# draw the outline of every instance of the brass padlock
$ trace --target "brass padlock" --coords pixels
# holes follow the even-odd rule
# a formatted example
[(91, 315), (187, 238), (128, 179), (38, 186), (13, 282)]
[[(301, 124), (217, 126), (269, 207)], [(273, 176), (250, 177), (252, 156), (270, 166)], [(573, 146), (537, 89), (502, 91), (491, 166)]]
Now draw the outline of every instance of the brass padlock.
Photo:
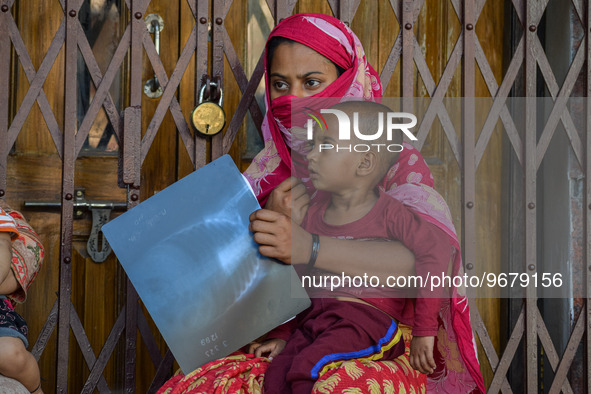
[[(220, 97), (218, 103), (210, 101), (205, 102), (203, 101), (206, 84), (201, 89), (199, 97), (199, 103), (193, 111), (191, 115), (191, 123), (195, 130), (204, 135), (212, 136), (220, 132), (224, 128), (226, 121), (226, 116), (222, 107), (223, 97), (223, 92), (220, 87)], [(217, 83), (211, 81), (210, 86), (217, 87)]]

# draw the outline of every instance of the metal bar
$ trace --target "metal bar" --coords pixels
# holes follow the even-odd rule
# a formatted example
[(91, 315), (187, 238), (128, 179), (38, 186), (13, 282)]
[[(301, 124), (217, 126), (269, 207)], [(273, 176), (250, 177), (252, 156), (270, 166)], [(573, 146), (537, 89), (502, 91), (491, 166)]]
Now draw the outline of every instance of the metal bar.
[[(476, 241), (475, 199), (475, 156), (474, 152), (475, 144), (475, 61), (474, 0), (464, 0), (462, 26), (464, 31), (463, 42), (463, 109), (462, 122), (463, 166), (462, 187), (463, 191), (462, 240), (462, 249), (464, 253), (464, 265), (467, 274), (471, 276), (475, 274), (476, 263)], [(474, 296), (473, 289), (468, 288), (469, 299)]]
[(58, 316), (58, 301), (57, 298), (47, 318), (41, 331), (36, 340), (31, 352), (38, 362), (57, 324)]
[(94, 83), (96, 87), (96, 92), (81, 124), (77, 137), (77, 152), (80, 152), (99, 110), (103, 107), (112, 125), (118, 139), (121, 141), (121, 137), (119, 134), (121, 120), (117, 109), (110, 93), (110, 89), (117, 74), (129, 49), (130, 41), (130, 29), (129, 24), (126, 28), (108, 67), (103, 76), (81, 26), (79, 24), (79, 47)]
[[(225, 28), (224, 25), (225, 19), (229, 6), (232, 2), (232, 0), (213, 0), (212, 46), (212, 55), (211, 72), (214, 79), (219, 77), (219, 87), (223, 87), (224, 83), (224, 33)], [(223, 136), (221, 132), (211, 138), (212, 160), (215, 160), (223, 154)]]
[(80, 5), (80, 0), (66, 0), (65, 71), (64, 123), (63, 140), (62, 194), (61, 229), (59, 282), (58, 325), (57, 374), (56, 384), (58, 393), (67, 393), (69, 350), (70, 322), (70, 305), (72, 278), (72, 272), (71, 265), (72, 261), (73, 209), (75, 166), (76, 157), (75, 152), (75, 138), (77, 126), (77, 58), (78, 54), (77, 41), (77, 27), (76, 20)]
[(276, 4), (277, 0), (266, 0), (267, 5), (271, 14), (275, 19), (276, 10), (275, 12), (276, 6)]
[(96, 88), (96, 92), (89, 108), (86, 113), (77, 135), (77, 151), (78, 153), (87, 138), (91, 127), (101, 107), (103, 107), (117, 137), (119, 139), (120, 117), (109, 90), (129, 47), (129, 37), (125, 36), (129, 34), (129, 27), (128, 25), (111, 60), (104, 76), (103, 76), (99, 66), (81, 25), (78, 22), (78, 45), (87, 67), (89, 73)]
[[(384, 90), (386, 90), (395, 69), (402, 53), (403, 39), (403, 32), (405, 29), (405, 23), (401, 22), (400, 10), (401, 6), (399, 2), (401, 0), (390, 0), (390, 4), (394, 12), (396, 19), (399, 24), (399, 32), (382, 70), (380, 74), (380, 78)], [(428, 68), (422, 68), (425, 61), (415, 36), (412, 33), (412, 37), (414, 41), (414, 59), (417, 64), (417, 69), (420, 71), (428, 71)], [(413, 6), (414, 10), (412, 20), (412, 24), (415, 24), (417, 20), (425, 0), (417, 0)], [(430, 72), (426, 73), (430, 76)]]
[(524, 319), (525, 315), (523, 307), (516, 322), (506, 347), (496, 368), (493, 368), (494, 374), (492, 382), (488, 389), (488, 393), (495, 393), (499, 391), (506, 380), (506, 375), (516, 351), (522, 339), (524, 332)]
[(160, 353), (160, 350), (157, 345), (152, 332), (143, 312), (142, 309), (138, 309), (138, 328), (153, 364), (156, 368), (162, 361), (162, 357)]
[(152, 382), (146, 394), (152, 394), (156, 393), (159, 389), (170, 377), (170, 372), (173, 366), (174, 361), (174, 357), (169, 349), (165, 355), (162, 359), (161, 363), (157, 366), (157, 370)]
[(249, 82), (239, 63), (239, 61), (226, 31), (224, 37), (225, 43), (226, 55), (239, 86), (243, 94), (236, 110), (234, 113), (223, 138), (223, 154), (228, 153), (236, 135), (241, 125), (247, 109), (250, 108), (250, 112), (254, 123), (260, 129), (263, 119), (263, 115), (258, 104), (254, 99), (254, 95), (261, 79), (264, 74), (264, 51), (261, 55)]
[[(96, 366), (96, 358), (94, 352), (78, 315), (73, 304), (70, 302), (70, 322), (72, 329), (72, 331), (78, 343), (83, 356), (89, 369)], [(100, 393), (110, 393), (110, 390), (103, 375), (101, 374), (98, 384), (91, 389), (98, 387)], [(98, 365), (98, 368), (103, 372), (106, 362), (102, 365)]]
[(431, 95), (432, 98), (419, 127), (417, 134), (418, 142), (415, 146), (419, 150), (426, 139), (435, 116), (439, 115), (443, 127), (455, 157), (461, 170), (463, 165), (461, 143), (455, 132), (452, 122), (447, 115), (443, 115), (444, 106), (442, 104), (444, 96), (448, 89), (457, 68), (461, 64), (463, 41), (463, 31), (462, 29), (446, 65), (441, 78), (435, 90)]
[[(89, 394), (94, 392), (94, 388), (102, 376), (102, 372), (112, 354), (121, 335), (126, 327), (125, 326), (126, 309), (124, 307), (120, 313), (111, 331), (92, 368), (85, 384), (80, 394)], [(126, 392), (135, 392), (135, 388), (134, 390)]]
[(386, 90), (389, 84), (402, 52), (402, 27), (398, 34), (394, 44), (380, 74), (380, 79), (382, 84), (383, 90)]
[(124, 387), (126, 392), (131, 393), (135, 392), (136, 376), (137, 341), (137, 313), (139, 296), (128, 277), (126, 285), (127, 290), (126, 305), (125, 328), (125, 380)]
[[(264, 60), (262, 56), (254, 71), (249, 84), (245, 91), (231, 120), (223, 139), (223, 150), (224, 154), (229, 152), (230, 149), (248, 107), (252, 108), (254, 106), (258, 107), (258, 104), (254, 98), (254, 94), (258, 86), (258, 83), (252, 83), (260, 80), (264, 74)], [(256, 126), (260, 129), (262, 122), (262, 112), (260, 119), (257, 115), (253, 115), (251, 109), (251, 115)]]
[(585, 135), (584, 139), (585, 145), (585, 165), (583, 168), (585, 176), (585, 196), (583, 208), (584, 212), (583, 218), (585, 225), (584, 229), (583, 266), (587, 297), (584, 308), (582, 311), (585, 315), (585, 328), (586, 340), (583, 349), (586, 354), (585, 358), (586, 373), (587, 393), (591, 388), (591, 178), (591, 100), (588, 98), (591, 97), (591, 38), (589, 34), (589, 29), (591, 29), (591, 6), (587, 3), (586, 11), (587, 13), (585, 22), (585, 45), (586, 53), (585, 55), (587, 67), (586, 72), (587, 93), (585, 96), (586, 107), (587, 112)]
[(591, 96), (591, 39), (589, 31), (591, 28), (591, 7), (587, 3), (586, 12), (585, 36), (586, 52), (586, 88), (587, 92), (585, 100), (586, 110), (586, 129), (584, 134), (585, 148), (585, 163), (584, 172), (585, 196), (583, 209), (584, 211), (584, 255), (583, 266), (586, 288), (586, 298), (583, 312), (585, 313), (586, 339), (584, 347), (586, 355), (586, 377), (587, 391), (591, 390), (591, 178), (591, 100), (589, 99)]
[[(223, 33), (224, 45), (224, 49), (230, 68), (243, 95), (245, 95), (249, 85), (249, 83), (259, 85), (261, 74), (258, 80), (251, 77), (250, 82), (247, 77), (235, 51), (226, 29)], [(263, 116), (259, 106), (250, 104), (250, 111), (254, 119), (255, 118), (262, 122)], [(260, 65), (261, 68), (264, 73), (264, 50), (256, 65), (255, 72)]]
[(7, 180), (7, 165), (8, 157), (11, 147), (8, 143), (9, 114), (8, 114), (10, 95), (10, 67), (11, 41), (6, 28), (6, 23), (5, 19), (13, 17), (9, 12), (2, 12), (0, 15), (0, 197), (4, 196), (6, 192)]
[(489, 91), (494, 99), (492, 107), (490, 109), (476, 145), (476, 166), (478, 166), (498, 121), (499, 113), (506, 132), (519, 162), (523, 165), (522, 150), (522, 142), (508, 109), (506, 105), (506, 100), (517, 76), (524, 59), (523, 49), (524, 41), (523, 36), (518, 44), (514, 55), (506, 72), (500, 87), (496, 87), (496, 80), (485, 57), (484, 52), (478, 40), (476, 40), (476, 57), (484, 78), (488, 85)]
[(139, 154), (141, 146), (141, 108), (143, 87), (142, 76), (142, 65), (143, 61), (142, 44), (143, 35), (146, 29), (142, 17), (146, 9), (145, 0), (134, 0), (129, 6), (131, 10), (130, 62), (131, 66), (130, 75), (130, 107), (126, 108), (124, 116), (123, 155), (123, 182), (134, 187), (139, 187), (140, 181), (140, 169), (141, 163)]
[(358, 8), (360, 4), (360, 0), (340, 0), (338, 8), (338, 18), (344, 23), (348, 26), (350, 26)]
[(568, 137), (576, 157), (580, 165), (583, 166), (583, 146), (578, 133), (566, 106), (569, 100), (569, 98), (584, 64), (584, 47), (582, 44), (578, 49), (560, 91), (557, 93), (555, 102), (538, 143), (537, 152), (537, 161), (540, 166), (543, 157), (551, 141), (559, 121), (562, 119)]
[[(186, 136), (190, 135), (190, 127), (187, 123), (177, 99), (175, 95), (179, 84), (185, 72), (193, 54), (196, 42), (196, 26), (194, 26), (177, 62), (169, 81), (158, 53), (153, 42), (147, 34), (144, 34), (143, 40), (143, 44), (149, 57), (153, 64), (160, 64), (153, 67), (160, 83), (164, 90), (151, 121), (142, 140), (141, 155), (141, 163), (144, 161), (167, 111), (169, 108), (181, 136)], [(189, 152), (193, 152), (192, 140), (184, 140), (184, 144), (189, 144)]]
[(30, 111), (36, 99), (61, 159), (62, 157), (62, 133), (53, 113), (43, 89), (43, 84), (55, 61), (65, 41), (66, 27), (66, 21), (63, 20), (54, 37), (38, 71), (36, 72), (16, 24), (12, 18), (9, 18), (6, 25), (15, 50), (21, 63), (24, 72), (30, 85), (28, 90), (13, 120), (9, 130), (8, 144), (12, 146)]
[(435, 90), (437, 86), (432, 76), (428, 65), (422, 53), (422, 52), (419, 44), (415, 36), (414, 41), (414, 59), (418, 72), (422, 79), (426, 89), (431, 96)]
[[(122, 203), (103, 201), (77, 201), (73, 203), (73, 207), (79, 209), (102, 209), (123, 210), (127, 208), (127, 203)], [(61, 202), (31, 201), (24, 201), (23, 206), (26, 208), (53, 208), (57, 209), (61, 207)]]
[[(194, 56), (194, 67), (196, 67), (197, 63), (204, 60), (207, 61), (207, 54), (202, 60), (197, 50), (197, 45), (198, 35), (203, 26), (207, 26), (207, 17), (202, 18), (198, 16), (198, 9), (197, 11), (198, 4), (193, 0), (187, 0), (187, 3), (191, 10), (191, 12), (195, 21), (195, 26), (193, 31), (196, 36), (193, 40), (193, 46), (189, 49)], [(194, 170), (195, 168), (195, 156), (196, 152), (195, 143), (197, 142), (195, 139), (197, 133), (191, 133), (191, 129), (189, 126), (178, 129), (178, 132), (186, 150)]]
[(584, 4), (587, 3), (585, 0), (572, 0), (572, 3), (575, 9), (577, 16), (582, 23), (584, 23), (585, 19), (585, 15), (584, 11), (585, 9)]
[(562, 392), (568, 394), (573, 393), (570, 383), (566, 378), (566, 375), (574, 357), (576, 350), (584, 332), (584, 313), (581, 311), (576, 321), (575, 327), (568, 342), (566, 350), (561, 360), (555, 349), (549, 333), (543, 321), (543, 316), (538, 312), (538, 334), (546, 355), (550, 362), (552, 368), (555, 373), (554, 381), (552, 383), (549, 393), (555, 393)]
[[(139, 202), (139, 195), (141, 163), (140, 157), (141, 141), (141, 120), (142, 113), (141, 109), (143, 89), (142, 73), (143, 59), (142, 49), (144, 36), (147, 31), (143, 19), (149, 0), (130, 0), (131, 24), (130, 62), (131, 66), (130, 75), (130, 107), (126, 109), (125, 115), (124, 142), (125, 147), (123, 156), (124, 166), (124, 175), (127, 173), (127, 180), (125, 176), (123, 181), (130, 185), (127, 195), (129, 210)], [(135, 392), (136, 374), (137, 340), (137, 319), (138, 295), (128, 277), (126, 281), (125, 334), (125, 371), (124, 388), (126, 392)]]
[(391, 78), (400, 58), (402, 51), (402, 34), (403, 26), (399, 14), (400, 7), (399, 0), (390, 0), (390, 4), (394, 12), (397, 21), (399, 25), (399, 31), (394, 44), (390, 52), (382, 70), (380, 73), (380, 78), (384, 92), (389, 84)]
[(412, 112), (412, 102), (414, 81), (413, 76), (413, 53), (414, 45), (413, 16), (414, 4), (412, 0), (402, 0), (402, 11), (401, 9), (402, 17), (401, 29), (402, 33), (402, 70), (401, 81), (403, 102), (403, 111)]
[(295, 6), (298, 0), (276, 0), (275, 17), (275, 22), (276, 24), (283, 19), (289, 17), (292, 13)]
[[(208, 42), (209, 36), (209, 27), (207, 22), (210, 18), (209, 1), (203, 1), (195, 0), (197, 4), (197, 18), (199, 21), (197, 28), (197, 35), (195, 53), (195, 72), (194, 81), (195, 85), (194, 92), (195, 95), (194, 102), (196, 106), (199, 101), (199, 93), (202, 76), (208, 73), (209, 46)], [(194, 131), (194, 160), (193, 164), (195, 169), (202, 168), (207, 162), (207, 140)]]
[[(523, 204), (525, 215), (525, 252), (524, 273), (534, 273), (537, 269), (536, 241), (537, 243), (536, 228), (536, 177), (537, 173), (536, 152), (537, 135), (536, 129), (537, 61), (535, 50), (535, 45), (537, 25), (534, 21), (537, 13), (536, 2), (526, 1), (526, 8), (525, 12), (527, 29), (523, 32), (526, 36), (525, 49), (525, 79), (526, 89), (524, 163), (525, 161), (524, 176), (525, 200)], [(526, 361), (526, 377), (525, 381), (528, 392), (533, 393), (538, 392), (538, 365), (537, 328), (537, 319), (538, 313), (536, 288), (530, 283), (526, 290), (525, 309)]]
[[(470, 311), (472, 323), (472, 329), (478, 334), (480, 341), (493, 372), (497, 371), (499, 364), (499, 359), (485, 324), (484, 323), (480, 314), (478, 308), (471, 308)], [(498, 378), (502, 379), (500, 390), (504, 393), (512, 393), (512, 391), (505, 375), (502, 375)]]
[(558, 93), (560, 88), (548, 59), (546, 55), (543, 47), (536, 34), (533, 40), (531, 49), (535, 56), (545, 83), (552, 97), (555, 98)]
[(335, 18), (341, 19), (341, 10), (342, 2), (347, 0), (328, 0), (328, 3)]
[(127, 107), (124, 111), (124, 117), (123, 121), (124, 125), (123, 130), (123, 182), (130, 185), (135, 185), (139, 188), (140, 180), (140, 171), (141, 163), (140, 159), (141, 119), (141, 106), (134, 106), (132, 107)]

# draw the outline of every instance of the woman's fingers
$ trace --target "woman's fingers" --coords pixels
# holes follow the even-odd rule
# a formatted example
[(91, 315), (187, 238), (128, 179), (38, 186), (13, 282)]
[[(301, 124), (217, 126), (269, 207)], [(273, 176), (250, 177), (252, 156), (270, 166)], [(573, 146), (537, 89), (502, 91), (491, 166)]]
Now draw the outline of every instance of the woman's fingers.
[(291, 222), (289, 218), (279, 213), (265, 209), (261, 209), (252, 213), (249, 218), (250, 222), (249, 226), (249, 230), (254, 233), (261, 232), (272, 234), (289, 234), (290, 230)]
[(291, 229), (292, 223), (290, 218), (282, 214), (265, 209), (261, 209), (252, 213), (250, 217), (249, 231), (253, 232), (253, 238), (259, 245), (259, 252), (264, 256), (278, 259), (287, 264), (291, 264)]
[(253, 238), (256, 243), (260, 245), (266, 245), (273, 246), (277, 244), (277, 237), (272, 234), (261, 232), (255, 232), (253, 236)]
[(250, 214), (249, 219), (251, 223), (256, 220), (266, 221), (271, 222), (278, 220), (281, 216), (285, 216), (280, 213), (267, 209), (259, 209)]

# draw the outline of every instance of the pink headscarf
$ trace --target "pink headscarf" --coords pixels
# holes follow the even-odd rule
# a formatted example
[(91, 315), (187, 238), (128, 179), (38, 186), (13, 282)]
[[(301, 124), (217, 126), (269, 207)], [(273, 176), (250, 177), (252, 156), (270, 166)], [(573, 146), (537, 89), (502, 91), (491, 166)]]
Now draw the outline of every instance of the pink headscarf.
[[(313, 97), (346, 97), (363, 98), (370, 100), (383, 95), (378, 73), (367, 62), (361, 43), (351, 29), (337, 19), (323, 14), (297, 14), (282, 21), (270, 34), (269, 40), (274, 37), (284, 37), (305, 45), (318, 52), (346, 71), (325, 89)], [(261, 204), (265, 203), (270, 192), (280, 183), (291, 175), (292, 158), (291, 151), (291, 131), (289, 126), (291, 119), (291, 102), (294, 96), (283, 96), (271, 101), (268, 88), (265, 93), (267, 112), (262, 125), (265, 147), (255, 158), (251, 165), (244, 174), (251, 185)], [(265, 52), (265, 84), (269, 87), (269, 66)]]
[[(346, 71), (339, 78), (313, 97), (335, 97), (363, 99), (377, 101), (382, 95), (382, 89), (378, 74), (367, 61), (362, 45), (350, 28), (336, 18), (321, 14), (298, 14), (287, 18), (277, 25), (268, 38), (284, 37), (305, 45), (321, 54)], [(428, 391), (457, 392), (485, 392), (484, 383), (479, 368), (474, 338), (470, 324), (468, 301), (460, 289), (454, 289), (452, 298), (445, 300), (439, 315), (440, 326), (434, 349), (437, 366), (435, 372), (428, 376)], [(271, 191), (292, 174), (292, 166), (305, 167), (305, 158), (295, 153), (298, 149), (291, 129), (292, 96), (283, 96), (271, 101), (268, 88), (264, 94), (267, 111), (262, 127), (265, 147), (255, 158), (244, 175), (251, 185), (260, 203), (264, 205)], [(413, 209), (446, 233), (455, 249), (454, 273), (461, 274), (462, 270), (460, 247), (449, 209), (443, 198), (433, 188), (433, 178), (422, 156), (413, 146), (405, 144), (397, 162), (390, 170), (380, 186), (386, 192)], [(265, 84), (269, 87), (269, 70), (265, 52)]]

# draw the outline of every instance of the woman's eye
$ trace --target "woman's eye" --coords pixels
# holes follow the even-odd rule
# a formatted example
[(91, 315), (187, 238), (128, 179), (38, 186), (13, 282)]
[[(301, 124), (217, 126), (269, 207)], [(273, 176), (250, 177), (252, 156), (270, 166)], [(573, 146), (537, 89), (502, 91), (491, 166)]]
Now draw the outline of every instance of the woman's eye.
[(309, 88), (313, 88), (317, 87), (322, 83), (318, 80), (310, 80), (306, 81), (306, 86)]
[(282, 81), (275, 81), (273, 84), (274, 88), (278, 90), (286, 90), (288, 86), (287, 83), (286, 83)]

